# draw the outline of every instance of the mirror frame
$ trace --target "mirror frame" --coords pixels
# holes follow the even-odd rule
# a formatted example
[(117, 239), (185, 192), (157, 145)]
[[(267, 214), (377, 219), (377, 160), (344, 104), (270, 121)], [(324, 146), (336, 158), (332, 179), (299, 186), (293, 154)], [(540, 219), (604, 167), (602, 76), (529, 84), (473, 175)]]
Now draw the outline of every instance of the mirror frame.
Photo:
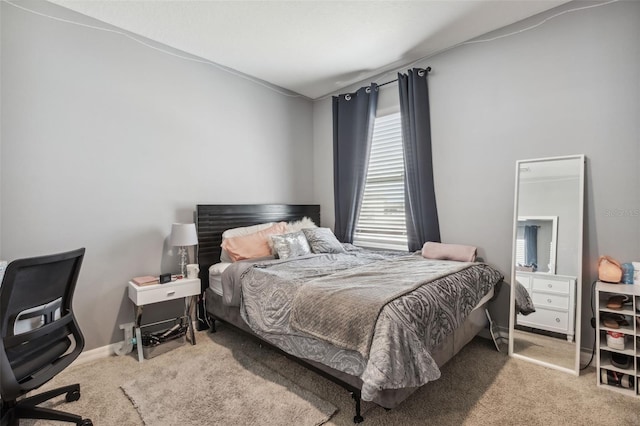
[[(579, 200), (578, 235), (577, 246), (578, 254), (577, 258), (581, 261), (583, 252), (584, 224), (584, 200), (585, 178), (585, 154), (521, 160), (516, 161), (514, 207), (511, 264), (511, 280), (512, 286), (516, 279), (516, 267), (515, 263), (519, 197), (520, 193), (520, 173), (521, 165), (531, 163), (546, 161), (568, 160), (575, 159), (580, 160), (579, 191)], [(575, 340), (576, 347), (575, 351), (574, 368), (568, 368), (529, 357), (514, 352), (514, 334), (516, 318), (515, 301), (515, 292), (512, 287), (510, 293), (509, 320), (509, 356), (527, 361), (532, 363), (579, 376), (580, 372), (582, 305), (582, 264), (580, 261), (576, 275)]]

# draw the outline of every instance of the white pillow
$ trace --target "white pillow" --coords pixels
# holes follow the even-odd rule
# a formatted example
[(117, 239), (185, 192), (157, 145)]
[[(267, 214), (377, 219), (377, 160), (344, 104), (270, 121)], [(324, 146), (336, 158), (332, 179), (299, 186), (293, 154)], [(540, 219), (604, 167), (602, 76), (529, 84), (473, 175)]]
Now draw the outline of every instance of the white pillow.
[(318, 228), (311, 218), (305, 216), (300, 220), (293, 222), (289, 222), (287, 225), (287, 233), (291, 233), (299, 231), (303, 229), (314, 228)]
[[(226, 230), (222, 234), (222, 242), (227, 238), (249, 235), (263, 230), (268, 228), (274, 225), (274, 221), (269, 223), (267, 223), (243, 227), (234, 228)], [(222, 249), (220, 259), (221, 262), (228, 263), (232, 263), (233, 261), (229, 255), (226, 250)]]
[(219, 275), (221, 275), (227, 267), (231, 265), (231, 263), (218, 263), (213, 265), (209, 268), (209, 270), (210, 274)]

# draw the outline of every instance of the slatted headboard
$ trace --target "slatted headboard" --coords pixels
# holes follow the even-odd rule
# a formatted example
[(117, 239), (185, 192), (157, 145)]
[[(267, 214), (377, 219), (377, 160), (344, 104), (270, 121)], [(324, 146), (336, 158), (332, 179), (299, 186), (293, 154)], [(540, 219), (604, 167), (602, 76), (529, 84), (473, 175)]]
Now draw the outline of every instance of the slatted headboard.
[(196, 212), (196, 224), (199, 244), (198, 249), (198, 260), (203, 292), (208, 286), (209, 274), (208, 270), (210, 266), (220, 261), (222, 234), (225, 230), (233, 228), (253, 225), (267, 222), (292, 221), (299, 220), (305, 216), (310, 218), (320, 227), (320, 205), (259, 204), (242, 204), (240, 205), (197, 205)]

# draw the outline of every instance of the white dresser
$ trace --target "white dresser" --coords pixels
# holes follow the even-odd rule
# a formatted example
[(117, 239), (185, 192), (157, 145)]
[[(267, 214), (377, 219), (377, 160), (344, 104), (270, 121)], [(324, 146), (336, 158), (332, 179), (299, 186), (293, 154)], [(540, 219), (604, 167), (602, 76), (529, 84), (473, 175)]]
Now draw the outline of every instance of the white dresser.
[(526, 272), (516, 271), (516, 278), (528, 291), (537, 311), (525, 316), (518, 313), (517, 324), (519, 325), (565, 334), (569, 342), (573, 341), (575, 333), (575, 313), (576, 281), (575, 277), (532, 272)]

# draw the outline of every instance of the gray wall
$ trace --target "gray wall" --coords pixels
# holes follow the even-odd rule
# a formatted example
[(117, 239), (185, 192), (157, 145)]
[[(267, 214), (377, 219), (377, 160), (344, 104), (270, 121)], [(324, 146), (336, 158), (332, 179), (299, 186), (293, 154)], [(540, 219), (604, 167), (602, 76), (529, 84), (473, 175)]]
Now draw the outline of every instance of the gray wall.
[[(479, 247), (479, 255), (510, 277), (515, 170), (515, 160), (584, 153), (587, 158), (586, 177), (583, 307), (583, 347), (591, 347), (593, 332), (589, 325), (590, 312), (589, 303), (591, 282), (597, 278), (596, 263), (599, 255), (608, 254), (622, 261), (637, 260), (640, 254), (640, 100), (640, 2), (622, 2), (566, 14), (553, 19), (530, 31), (483, 43), (462, 45), (417, 64), (434, 68), (429, 78), (435, 183), (442, 238), (444, 242), (470, 244)], [(331, 163), (331, 101), (327, 98), (314, 103), (315, 199), (322, 204), (324, 225), (332, 226), (333, 205)], [(589, 5), (585, 2), (573, 2), (488, 35), (490, 37), (517, 31), (541, 22), (543, 18), (564, 10)], [(505, 285), (492, 307), (493, 315), (505, 327), (508, 322), (508, 289)], [(376, 81), (382, 83), (395, 77), (387, 74)]]
[[(312, 104), (307, 98), (286, 96), (214, 67), (180, 59), (143, 46), (117, 34), (102, 32), (35, 15), (1, 2), (1, 79), (2, 89), (0, 258), (8, 260), (84, 247), (88, 248), (73, 304), (90, 350), (123, 339), (118, 325), (133, 320), (133, 308), (126, 295), (126, 283), (132, 276), (178, 271), (177, 261), (166, 241), (173, 222), (191, 222), (196, 203), (313, 203), (312, 146)], [(19, 2), (40, 12), (92, 25), (108, 26), (47, 2)]]
[[(125, 38), (34, 16), (1, 2), (1, 86), (0, 257), (7, 260), (85, 246), (88, 252), (80, 279), (75, 306), (90, 349), (122, 339), (118, 324), (132, 320), (132, 309), (125, 292), (127, 280), (132, 276), (176, 269), (177, 261), (165, 243), (172, 221), (190, 221), (195, 203), (287, 202), (322, 203), (323, 226), (333, 226), (333, 194), (331, 102), (329, 98), (314, 102), (282, 95), (207, 65), (187, 62), (138, 45)], [(596, 278), (596, 257), (606, 253), (623, 261), (640, 260), (640, 167), (640, 44), (640, 2), (621, 2), (560, 16), (530, 31), (486, 43), (463, 45), (416, 65), (434, 67), (430, 77), (436, 189), (443, 241), (478, 245), (482, 257), (510, 275), (515, 160), (582, 153), (587, 156), (583, 309), (588, 311), (589, 283)], [(20, 2), (45, 13), (94, 25), (98, 22), (46, 2)], [(582, 2), (569, 4), (490, 35), (495, 36), (528, 27), (559, 11), (586, 5)], [(508, 292), (503, 290), (493, 305), (494, 316), (506, 326)], [(587, 347), (592, 339), (586, 313), (583, 321)]]

